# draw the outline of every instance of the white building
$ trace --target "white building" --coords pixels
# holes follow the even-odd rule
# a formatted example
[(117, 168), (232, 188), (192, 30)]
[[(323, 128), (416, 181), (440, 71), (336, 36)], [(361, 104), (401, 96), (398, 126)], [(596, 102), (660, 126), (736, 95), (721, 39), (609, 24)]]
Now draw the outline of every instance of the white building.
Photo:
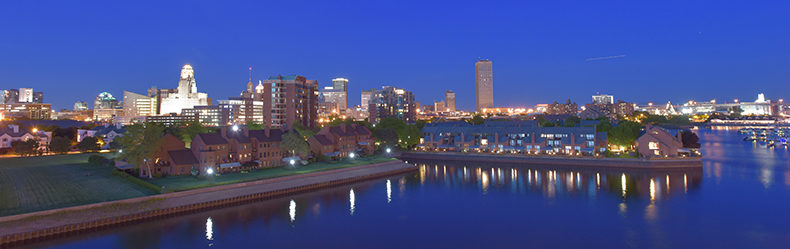
[(193, 68), (189, 65), (185, 65), (182, 69), (179, 83), (177, 89), (161, 90), (159, 92), (161, 101), (160, 108), (160, 114), (177, 113), (181, 113), (183, 109), (192, 108), (195, 106), (200, 106), (211, 105), (206, 93), (199, 93), (197, 89)]
[(23, 103), (32, 103), (33, 101), (33, 89), (31, 88), (19, 88), (19, 91), (18, 102)]
[(20, 127), (17, 125), (8, 125), (8, 127), (4, 129), (0, 129), (0, 148), (11, 148), (12, 142), (17, 141), (37, 140), (39, 143), (39, 148), (47, 149), (52, 137), (52, 132), (40, 131), (34, 129), (31, 131), (20, 131)]

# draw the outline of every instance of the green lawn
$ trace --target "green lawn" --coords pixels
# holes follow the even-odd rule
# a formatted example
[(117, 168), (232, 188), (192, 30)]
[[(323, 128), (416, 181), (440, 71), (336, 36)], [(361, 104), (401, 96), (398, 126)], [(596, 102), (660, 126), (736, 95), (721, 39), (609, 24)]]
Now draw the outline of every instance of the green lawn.
[(153, 191), (112, 174), (113, 168), (108, 166), (96, 166), (87, 163), (87, 158), (92, 154), (76, 154), (72, 155), (60, 155), (20, 158), (0, 158), (0, 216), (87, 204), (99, 202), (123, 199), (155, 194)]
[(279, 167), (256, 170), (251, 171), (247, 173), (236, 173), (221, 175), (205, 178), (189, 176), (171, 176), (148, 180), (145, 181), (157, 186), (163, 187), (163, 192), (167, 192), (180, 191), (204, 187), (236, 183), (285, 176), (294, 175), (326, 170), (358, 166), (395, 160), (394, 158), (371, 156), (373, 157), (360, 158), (335, 162), (324, 162), (312, 163), (292, 169), (285, 167)]

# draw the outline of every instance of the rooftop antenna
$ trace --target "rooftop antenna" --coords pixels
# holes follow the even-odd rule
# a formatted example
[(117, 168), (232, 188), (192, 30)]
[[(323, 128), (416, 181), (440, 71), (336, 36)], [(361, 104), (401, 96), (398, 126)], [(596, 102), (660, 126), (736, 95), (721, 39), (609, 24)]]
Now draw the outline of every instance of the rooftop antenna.
[(249, 81), (247, 82), (253, 82), (251, 81), (252, 71), (252, 66), (250, 66), (249, 69)]

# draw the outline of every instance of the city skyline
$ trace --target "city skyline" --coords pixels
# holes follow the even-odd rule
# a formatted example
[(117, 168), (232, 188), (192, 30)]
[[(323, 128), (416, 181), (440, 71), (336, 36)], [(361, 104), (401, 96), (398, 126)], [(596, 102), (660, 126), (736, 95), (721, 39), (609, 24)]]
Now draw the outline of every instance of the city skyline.
[[(170, 86), (175, 68), (189, 63), (201, 71), (201, 89), (215, 99), (236, 96), (248, 80), (248, 68), (251, 64), (257, 81), (272, 75), (300, 74), (318, 81), (321, 87), (330, 85), (333, 78), (341, 77), (350, 79), (349, 94), (356, 97), (361, 90), (390, 85), (412, 89), (417, 100), (427, 103), (442, 98), (445, 90), (452, 89), (457, 93), (458, 109), (474, 110), (474, 81), (471, 77), (470, 64), (481, 56), (497, 62), (496, 106), (526, 106), (570, 99), (583, 104), (595, 92), (607, 93), (627, 101), (652, 102), (746, 98), (765, 91), (774, 100), (790, 90), (788, 68), (790, 64), (782, 57), (790, 52), (789, 17), (780, 11), (789, 7), (790, 3), (777, 2), (763, 6), (744, 6), (728, 3), (711, 6), (699, 3), (664, 3), (660, 4), (628, 3), (617, 5), (616, 11), (608, 11), (612, 6), (580, 3), (568, 8), (553, 3), (523, 4), (496, 3), (478, 10), (470, 3), (445, 4), (436, 2), (424, 4), (424, 12), (411, 9), (408, 2), (391, 3), (380, 13), (366, 13), (372, 6), (365, 4), (336, 4), (318, 2), (298, 5), (307, 13), (306, 18), (286, 22), (276, 21), (283, 10), (296, 8), (293, 3), (243, 4), (216, 7), (203, 2), (191, 4), (157, 3), (158, 9), (149, 12), (146, 21), (133, 21), (146, 5), (97, 5), (87, 9), (65, 3), (54, 3), (46, 11), (27, 3), (13, 3), (0, 10), (0, 20), (8, 24), (0, 29), (8, 38), (0, 42), (0, 50), (6, 59), (0, 62), (0, 80), (5, 88), (33, 88), (48, 94), (46, 101), (56, 109), (68, 108), (78, 101), (89, 101), (104, 90), (120, 97), (124, 91), (143, 92), (152, 86)], [(287, 35), (310, 35), (322, 41), (317, 47), (311, 39), (284, 42), (265, 38), (272, 33)], [(263, 8), (270, 17), (259, 21), (254, 13)], [(346, 13), (345, 18), (324, 18), (332, 12)], [(173, 38), (193, 33), (189, 42)], [(482, 18), (467, 20), (461, 18), (473, 13)], [(328, 38), (336, 35), (346, 36), (343, 42)], [(349, 98), (349, 105), (359, 104), (359, 98)], [(441, 16), (427, 15), (437, 10), (445, 10)], [(182, 17), (172, 18), (173, 11), (184, 12)], [(52, 65), (43, 73), (39, 70), (44, 63)], [(660, 86), (645, 92), (642, 85)], [(241, 13), (228, 14), (230, 9), (244, 9)], [(427, 23), (424, 27), (413, 29), (414, 23)], [(469, 39), (469, 33), (481, 33)], [(358, 20), (376, 20), (368, 23)]]

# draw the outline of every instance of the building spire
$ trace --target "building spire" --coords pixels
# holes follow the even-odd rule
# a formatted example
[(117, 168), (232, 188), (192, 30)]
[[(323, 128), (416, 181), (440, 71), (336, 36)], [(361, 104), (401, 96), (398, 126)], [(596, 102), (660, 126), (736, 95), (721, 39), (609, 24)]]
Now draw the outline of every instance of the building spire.
[(252, 66), (250, 66), (249, 69), (249, 79), (247, 83), (247, 92), (252, 93), (253, 91), (253, 84), (251, 79), (252, 75)]

